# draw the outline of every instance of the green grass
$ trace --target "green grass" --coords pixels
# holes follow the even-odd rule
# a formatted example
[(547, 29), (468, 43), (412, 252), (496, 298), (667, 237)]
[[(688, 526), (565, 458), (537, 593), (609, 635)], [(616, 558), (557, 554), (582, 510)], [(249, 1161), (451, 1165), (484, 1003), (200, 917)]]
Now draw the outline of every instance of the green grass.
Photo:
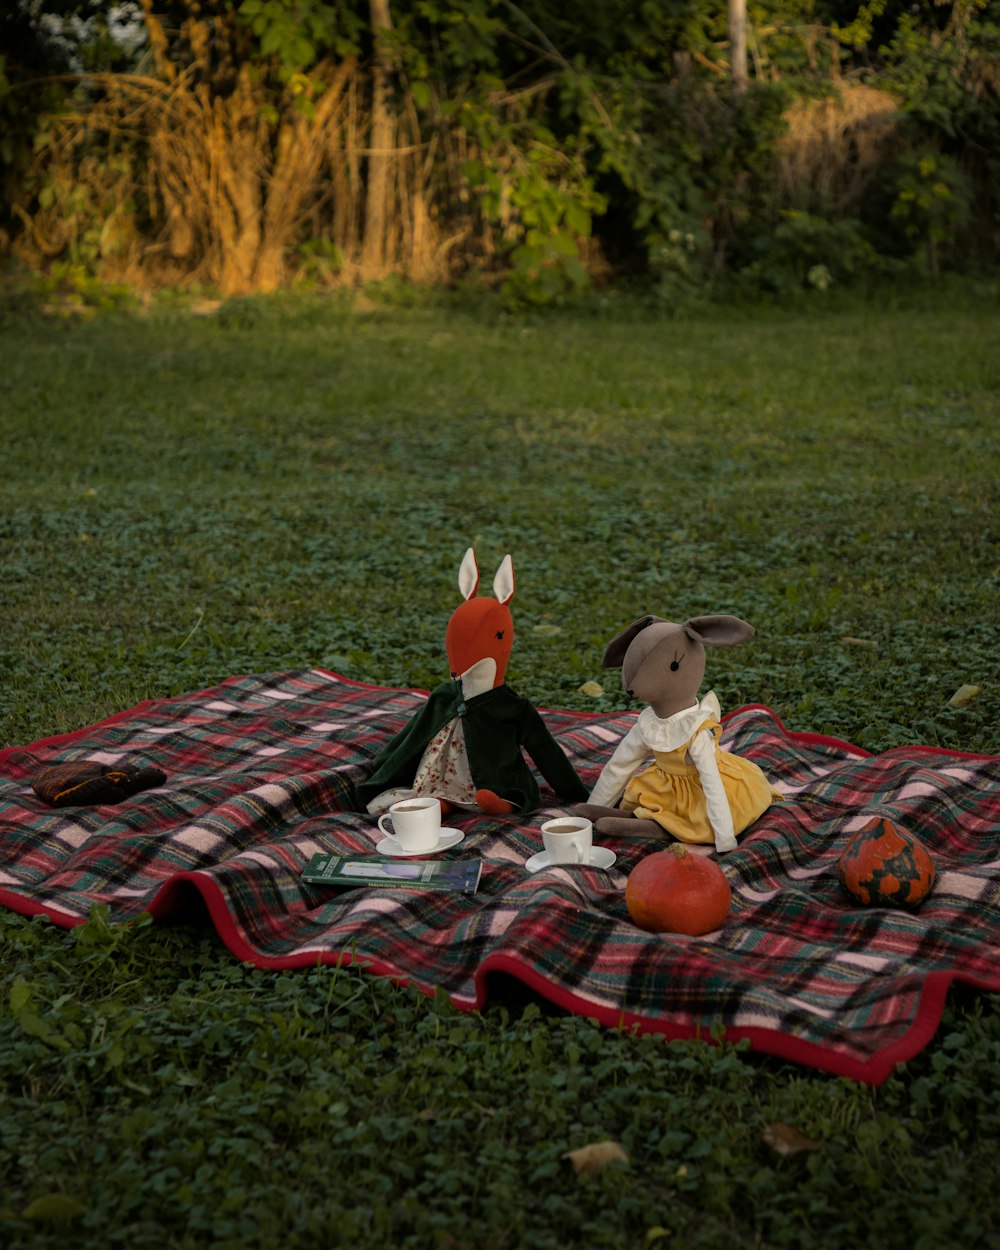
[[(621, 708), (626, 697), (599, 664), (605, 641), (636, 616), (736, 612), (758, 628), (751, 645), (710, 656), (707, 680), (726, 707), (765, 701), (790, 728), (833, 733), (875, 750), (918, 742), (997, 753), (1000, 697), (996, 680), (1000, 311), (970, 288), (933, 305), (710, 311), (684, 322), (652, 317), (636, 304), (533, 320), (444, 306), (366, 311), (302, 298), (231, 302), (214, 318), (110, 315), (72, 325), (26, 315), (0, 323), (0, 583), (0, 743), (20, 743), (89, 723), (144, 698), (204, 687), (234, 673), (325, 665), (372, 683), (430, 686), (444, 675), (443, 635), (464, 547), (475, 544), (486, 580), (509, 549), (518, 575), (511, 683), (541, 706)], [(109, 931), (99, 917), (76, 933), (6, 915), (0, 929), (0, 1243), (21, 1246), (252, 1246), (557, 1247), (1000, 1246), (995, 1083), (1000, 1053), (1000, 997), (958, 993), (932, 1046), (876, 1091), (731, 1049), (634, 1039), (555, 1013), (508, 985), (483, 1015), (465, 1015), (346, 969), (275, 975), (237, 965), (203, 923)], [(632, 1165), (579, 1180), (562, 1154), (605, 1136), (623, 1143)], [(781, 1159), (759, 1136), (774, 1121), (790, 1122), (824, 1143), (816, 1152)], [(983, 688), (966, 708), (947, 702), (963, 682)], [(607, 691), (596, 701), (578, 688), (597, 678)]]

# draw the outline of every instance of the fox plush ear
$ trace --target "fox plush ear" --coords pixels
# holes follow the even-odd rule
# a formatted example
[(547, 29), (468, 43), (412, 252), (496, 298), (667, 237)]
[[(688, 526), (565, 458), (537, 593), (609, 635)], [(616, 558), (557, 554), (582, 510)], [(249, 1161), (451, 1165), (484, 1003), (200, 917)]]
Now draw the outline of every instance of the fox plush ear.
[(507, 553), (498, 569), (493, 584), (494, 594), (499, 603), (503, 605), (511, 600), (515, 592), (515, 581), (511, 555)]
[(708, 615), (689, 619), (682, 627), (688, 636), (706, 646), (732, 646), (743, 642), (754, 636), (755, 630), (750, 624), (737, 617), (729, 615)]
[(458, 580), (460, 590), (465, 600), (469, 600), (475, 596), (479, 585), (480, 575), (473, 548), (469, 547), (466, 552), (461, 563)]
[(607, 644), (602, 660), (602, 667), (607, 668), (621, 667), (629, 647), (635, 637), (650, 625), (663, 619), (652, 615), (647, 615), (634, 622)]

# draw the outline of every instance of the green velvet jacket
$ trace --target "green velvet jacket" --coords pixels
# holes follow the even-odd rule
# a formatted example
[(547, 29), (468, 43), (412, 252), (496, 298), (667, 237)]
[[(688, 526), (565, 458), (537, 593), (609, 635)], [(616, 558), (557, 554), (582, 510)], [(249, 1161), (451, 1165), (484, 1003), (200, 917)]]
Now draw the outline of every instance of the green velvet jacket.
[(537, 807), (540, 796), (539, 787), (521, 752), (523, 747), (554, 791), (566, 802), (585, 802), (589, 793), (532, 703), (504, 684), (465, 701), (459, 682), (447, 681), (433, 691), (422, 708), (374, 759), (370, 776), (355, 787), (362, 808), (385, 789), (411, 784), (425, 749), (440, 729), (458, 715), (463, 716), (467, 756), (475, 787), (486, 788), (515, 805), (521, 813)]

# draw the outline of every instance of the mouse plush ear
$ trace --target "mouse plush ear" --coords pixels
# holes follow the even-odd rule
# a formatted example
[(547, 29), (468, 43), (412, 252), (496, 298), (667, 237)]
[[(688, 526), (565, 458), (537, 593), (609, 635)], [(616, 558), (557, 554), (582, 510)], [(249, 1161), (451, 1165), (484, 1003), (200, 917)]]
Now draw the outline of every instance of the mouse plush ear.
[(754, 627), (741, 619), (730, 615), (708, 615), (691, 618), (681, 626), (688, 636), (706, 646), (733, 646), (748, 640), (755, 634)]
[(461, 563), (458, 580), (459, 587), (464, 599), (468, 600), (475, 596), (479, 584), (480, 576), (478, 567), (473, 549), (470, 547), (466, 552)]
[(493, 584), (494, 595), (501, 605), (508, 603), (513, 597), (515, 590), (515, 581), (511, 555), (506, 554), (495, 576)]
[(607, 644), (602, 660), (602, 667), (607, 668), (613, 668), (622, 666), (628, 648), (637, 635), (650, 625), (662, 619), (652, 615), (647, 615), (634, 622)]

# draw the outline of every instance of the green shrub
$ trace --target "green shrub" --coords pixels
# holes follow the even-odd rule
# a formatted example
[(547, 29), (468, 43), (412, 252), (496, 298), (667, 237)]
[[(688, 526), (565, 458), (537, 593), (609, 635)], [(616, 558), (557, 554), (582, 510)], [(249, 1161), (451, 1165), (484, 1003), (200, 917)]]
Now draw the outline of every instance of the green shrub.
[(739, 273), (741, 280), (766, 291), (777, 293), (788, 293), (805, 289), (824, 291), (833, 285), (866, 286), (879, 276), (892, 272), (895, 267), (892, 261), (880, 255), (868, 241), (859, 223), (853, 220), (832, 221), (803, 212), (784, 210), (779, 223), (770, 235), (758, 237), (754, 243), (755, 260)]

